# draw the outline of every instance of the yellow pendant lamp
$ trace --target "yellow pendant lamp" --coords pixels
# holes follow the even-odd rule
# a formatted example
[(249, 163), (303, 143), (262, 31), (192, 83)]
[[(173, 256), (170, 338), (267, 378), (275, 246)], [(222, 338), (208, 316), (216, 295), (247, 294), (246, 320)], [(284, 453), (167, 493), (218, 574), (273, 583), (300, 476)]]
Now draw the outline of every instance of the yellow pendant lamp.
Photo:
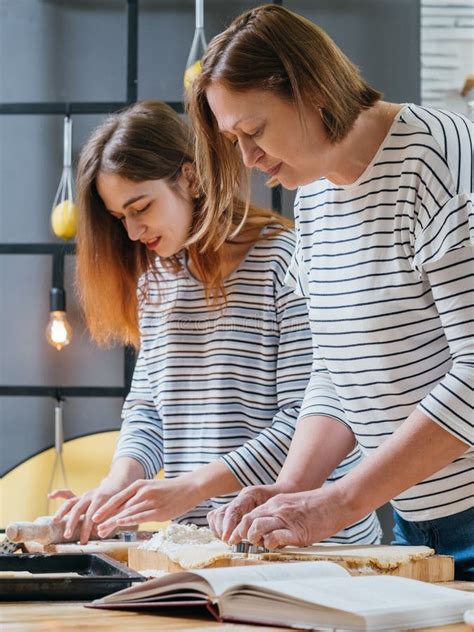
[(72, 121), (69, 115), (64, 120), (63, 168), (60, 182), (54, 199), (51, 216), (51, 227), (53, 232), (56, 236), (65, 240), (69, 240), (74, 238), (76, 234), (77, 222), (77, 208), (74, 202), (72, 167)]
[(184, 85), (185, 89), (188, 89), (201, 70), (202, 65), (201, 60), (207, 46), (204, 29), (204, 0), (195, 0), (195, 31), (190, 51), (186, 65), (186, 69), (184, 75)]

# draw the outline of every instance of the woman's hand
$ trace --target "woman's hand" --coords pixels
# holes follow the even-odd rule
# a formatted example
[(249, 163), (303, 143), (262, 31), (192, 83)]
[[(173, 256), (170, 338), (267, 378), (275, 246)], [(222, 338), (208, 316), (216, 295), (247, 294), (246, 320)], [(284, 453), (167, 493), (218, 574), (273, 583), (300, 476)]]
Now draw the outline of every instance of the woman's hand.
[(228, 538), (229, 544), (235, 544), (244, 539), (254, 544), (262, 545), (269, 549), (274, 549), (289, 545), (300, 547), (307, 546), (320, 541), (334, 534), (351, 522), (351, 518), (337, 499), (337, 492), (332, 485), (332, 489), (322, 488), (314, 490), (296, 493), (285, 493), (277, 494), (258, 507), (245, 514)]
[[(286, 490), (284, 485), (280, 483), (276, 483), (271, 485), (250, 486), (242, 489), (238, 496), (229, 503), (210, 512), (207, 516), (208, 521), (211, 529), (217, 537), (227, 542), (230, 538), (236, 528), (241, 522), (244, 516), (257, 507), (265, 503), (274, 496)], [(233, 544), (241, 541), (236, 540)]]
[(93, 520), (97, 525), (97, 530), (100, 537), (106, 537), (114, 528), (139, 524), (143, 522), (170, 520), (193, 508), (202, 500), (194, 485), (188, 479), (184, 480), (180, 477), (168, 480), (137, 480), (124, 490), (110, 498), (93, 516)]

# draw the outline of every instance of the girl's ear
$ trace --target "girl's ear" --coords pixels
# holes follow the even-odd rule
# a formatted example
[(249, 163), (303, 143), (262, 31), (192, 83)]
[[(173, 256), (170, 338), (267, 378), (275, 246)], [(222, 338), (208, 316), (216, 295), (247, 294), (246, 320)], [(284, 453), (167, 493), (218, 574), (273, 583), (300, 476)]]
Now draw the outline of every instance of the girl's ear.
[(181, 168), (181, 173), (184, 179), (185, 184), (189, 190), (192, 197), (197, 197), (199, 196), (197, 184), (196, 179), (196, 173), (195, 168), (193, 164), (189, 162), (184, 162)]

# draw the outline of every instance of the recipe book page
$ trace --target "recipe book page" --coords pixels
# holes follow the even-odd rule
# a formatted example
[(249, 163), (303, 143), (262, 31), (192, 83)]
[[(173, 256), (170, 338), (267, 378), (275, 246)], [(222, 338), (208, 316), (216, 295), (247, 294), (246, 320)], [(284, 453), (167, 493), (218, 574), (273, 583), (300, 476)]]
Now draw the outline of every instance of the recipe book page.
[[(250, 582), (245, 584), (253, 594), (261, 594), (267, 596), (273, 596), (277, 599), (283, 597), (294, 602), (312, 604), (349, 612), (366, 614), (424, 608), (428, 605), (444, 607), (449, 604), (459, 604), (464, 602), (474, 604), (474, 594), (405, 578), (379, 575), (380, 576), (336, 577), (327, 577), (322, 578), (306, 577), (293, 578), (289, 581), (276, 580), (263, 582)], [(239, 592), (239, 586), (229, 588), (223, 596), (228, 598)]]
[(448, 623), (460, 621), (464, 611), (474, 605), (474, 594), (405, 578), (389, 576), (358, 577), (294, 578), (290, 581), (255, 582), (242, 587), (229, 588), (219, 601), (219, 612), (224, 619), (266, 623), (306, 624), (315, 623), (327, 625), (352, 626), (356, 629), (377, 629), (384, 630), (405, 627)]
[(286, 587), (298, 579), (313, 578), (350, 578), (350, 574), (342, 567), (332, 562), (316, 561), (314, 562), (276, 563), (248, 566), (208, 569), (172, 573), (161, 578), (149, 580), (143, 584), (120, 591), (96, 601), (96, 603), (102, 603), (133, 602), (141, 600), (149, 600), (164, 593), (170, 594), (174, 590), (194, 590), (214, 599), (232, 587), (236, 588), (241, 585), (246, 584), (262, 583), (265, 585), (269, 582), (276, 581), (283, 582)]
[[(314, 562), (290, 562), (274, 563), (251, 566), (220, 568), (195, 571), (198, 575), (206, 580), (216, 596), (221, 595), (229, 589), (238, 590), (238, 586), (252, 584), (267, 585), (272, 582), (283, 582), (285, 586), (290, 585), (297, 580), (317, 579), (322, 580), (329, 578), (351, 578), (349, 572), (339, 565), (332, 562), (316, 561)], [(279, 583), (280, 590), (283, 584)]]

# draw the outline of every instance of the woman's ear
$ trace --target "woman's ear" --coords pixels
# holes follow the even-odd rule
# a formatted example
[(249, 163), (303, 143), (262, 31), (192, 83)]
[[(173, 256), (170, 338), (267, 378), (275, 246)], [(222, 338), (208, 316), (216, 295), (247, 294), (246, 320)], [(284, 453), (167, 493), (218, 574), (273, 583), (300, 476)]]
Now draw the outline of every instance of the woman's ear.
[(181, 168), (181, 173), (184, 179), (184, 183), (190, 192), (192, 197), (195, 198), (199, 197), (199, 193), (197, 183), (196, 173), (195, 168), (193, 164), (189, 162), (184, 162)]

